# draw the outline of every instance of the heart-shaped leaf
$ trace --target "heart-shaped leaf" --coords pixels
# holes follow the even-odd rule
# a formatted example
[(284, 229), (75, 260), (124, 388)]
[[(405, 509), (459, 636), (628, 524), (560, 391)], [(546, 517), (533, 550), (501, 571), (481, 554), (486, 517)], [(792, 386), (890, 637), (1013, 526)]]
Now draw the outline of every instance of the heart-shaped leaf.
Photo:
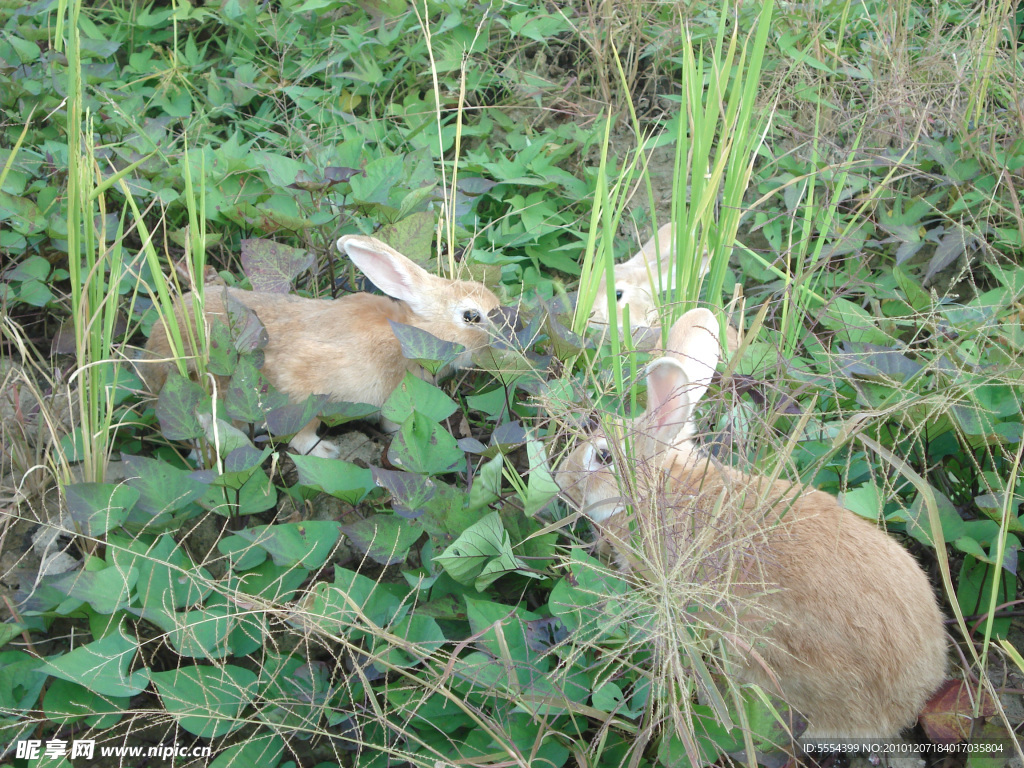
[(269, 553), (276, 565), (286, 567), (296, 566), (312, 571), (323, 566), (334, 549), (341, 534), (340, 522), (332, 521), (308, 521), (301, 523), (288, 523), (254, 527), (240, 532), (221, 541), (218, 545), (222, 552), (236, 548), (240, 542), (262, 549)]
[(275, 293), (287, 294), (291, 289), (292, 281), (300, 274), (311, 267), (315, 261), (314, 255), (305, 250), (262, 238), (251, 238), (241, 240), (241, 261), (244, 274), (248, 277), (254, 290)]
[(342, 530), (356, 548), (381, 565), (392, 565), (404, 562), (412, 545), (423, 535), (423, 529), (412, 524), (403, 518), (389, 515), (374, 515), (349, 524), (342, 525)]
[(102, 696), (134, 696), (142, 692), (150, 683), (150, 671), (144, 667), (129, 674), (129, 670), (138, 648), (138, 640), (125, 634), (122, 625), (114, 631), (100, 639), (78, 647), (54, 659), (45, 661), (40, 670), (53, 676), (76, 683)]
[(525, 566), (513, 553), (509, 535), (502, 525), (500, 516), (497, 512), (493, 512), (468, 528), (435, 560), (459, 583), (475, 586), (478, 591), (482, 591), (501, 576), (511, 572), (519, 572), (524, 575), (535, 576), (527, 571)]
[(414, 410), (437, 422), (441, 422), (455, 412), (458, 408), (457, 404), (436, 386), (410, 373), (406, 373), (405, 377), (381, 408), (381, 414), (386, 418), (396, 423), (403, 423)]
[(352, 505), (358, 504), (375, 486), (371, 470), (345, 461), (305, 455), (293, 455), (292, 458), (298, 470), (300, 483), (329, 494)]
[(243, 726), (247, 722), (242, 716), (243, 710), (253, 702), (257, 692), (257, 675), (250, 670), (232, 665), (218, 666), (190, 666), (152, 674), (152, 678), (166, 710), (175, 717), (182, 729), (202, 738), (211, 738), (223, 735)]
[(453, 471), (462, 465), (465, 454), (460, 450), (454, 437), (439, 424), (420, 413), (414, 411), (405, 421), (389, 447), (388, 459), (394, 465), (418, 474), (441, 474)]
[(441, 369), (453, 363), (465, 349), (462, 345), (440, 339), (422, 329), (388, 320), (395, 337), (399, 340), (403, 355), (406, 359), (415, 360), (433, 375), (437, 375)]
[(163, 433), (169, 440), (190, 440), (202, 436), (203, 432), (197, 413), (202, 405), (209, 409), (210, 396), (196, 383), (173, 371), (168, 374), (165, 384), (161, 390), (157, 400), (156, 415)]
[(138, 501), (141, 495), (138, 489), (125, 485), (83, 482), (68, 485), (64, 487), (66, 502), (72, 518), (87, 536), (98, 537), (119, 526), (126, 520), (130, 511)]

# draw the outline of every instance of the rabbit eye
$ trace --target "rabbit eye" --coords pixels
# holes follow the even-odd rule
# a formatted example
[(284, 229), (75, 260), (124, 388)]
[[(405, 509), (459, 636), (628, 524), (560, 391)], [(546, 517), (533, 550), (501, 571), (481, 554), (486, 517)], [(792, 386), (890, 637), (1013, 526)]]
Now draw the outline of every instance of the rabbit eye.
[(599, 464), (606, 467), (612, 464), (613, 460), (611, 452), (607, 449), (600, 449), (595, 452), (595, 458)]
[(622, 289), (618, 289), (615, 293), (615, 297), (617, 301), (621, 300), (623, 296), (623, 291)]
[(469, 309), (464, 311), (462, 316), (465, 323), (476, 324), (481, 323), (481, 316), (480, 312), (474, 309)]

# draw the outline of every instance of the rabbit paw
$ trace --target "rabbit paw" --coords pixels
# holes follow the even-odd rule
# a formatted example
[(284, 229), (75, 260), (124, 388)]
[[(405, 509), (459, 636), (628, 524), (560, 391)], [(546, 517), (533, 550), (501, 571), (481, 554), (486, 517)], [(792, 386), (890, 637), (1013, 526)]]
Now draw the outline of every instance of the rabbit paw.
[(291, 440), (290, 445), (297, 453), (322, 458), (335, 459), (340, 458), (340, 449), (331, 441), (325, 439), (321, 439), (316, 436), (315, 431), (310, 434), (299, 433)]
[(334, 443), (327, 440), (320, 440), (317, 444), (307, 451), (307, 455), (330, 459), (339, 459), (341, 455), (340, 450)]

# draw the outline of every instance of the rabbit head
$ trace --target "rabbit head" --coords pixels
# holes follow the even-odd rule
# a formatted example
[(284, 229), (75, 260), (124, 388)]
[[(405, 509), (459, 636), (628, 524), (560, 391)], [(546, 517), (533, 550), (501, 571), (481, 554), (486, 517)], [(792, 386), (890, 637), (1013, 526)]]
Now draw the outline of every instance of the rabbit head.
[[(616, 302), (617, 325), (622, 329), (622, 315), (624, 307), (628, 307), (631, 328), (654, 327), (660, 325), (656, 298), (658, 293), (673, 282), (676, 252), (674, 226), (670, 223), (661, 227), (655, 235), (629, 260), (614, 266), (614, 283)], [(607, 297), (607, 278), (603, 274), (599, 283), (590, 321), (591, 326), (608, 326), (609, 320)], [(708, 258), (702, 260), (701, 273), (707, 273)]]
[(488, 346), (493, 316), (500, 308), (499, 298), (481, 283), (443, 278), (431, 274), (386, 244), (374, 238), (360, 235), (345, 235), (337, 241), (337, 249), (344, 254), (384, 293), (405, 303), (417, 318), (416, 326), (441, 339), (459, 344), (466, 348), (454, 362), (455, 367), (462, 368), (471, 365), (473, 351)]
[(557, 469), (555, 479), (565, 496), (578, 508), (596, 522), (601, 522), (624, 508), (620, 486), (623, 476), (616, 477), (614, 464), (628, 460), (640, 471), (657, 471), (672, 450), (691, 450), (693, 408), (707, 391), (720, 356), (718, 320), (708, 309), (694, 309), (683, 315), (670, 329), (668, 354), (650, 363), (647, 368), (647, 405), (642, 415), (632, 420), (612, 421), (568, 454)]

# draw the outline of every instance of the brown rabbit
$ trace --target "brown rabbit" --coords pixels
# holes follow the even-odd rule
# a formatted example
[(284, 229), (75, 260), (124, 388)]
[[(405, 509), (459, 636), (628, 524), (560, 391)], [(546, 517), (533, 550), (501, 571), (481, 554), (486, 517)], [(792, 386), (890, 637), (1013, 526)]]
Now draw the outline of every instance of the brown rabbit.
[[(614, 283), (617, 308), (617, 324), (621, 333), (624, 307), (628, 307), (631, 328), (635, 343), (645, 346), (648, 342), (653, 344), (661, 324), (656, 295), (669, 287), (674, 277), (675, 255), (675, 231), (672, 222), (662, 226), (655, 235), (630, 259), (614, 266)], [(608, 326), (607, 277), (602, 273), (597, 290), (596, 297), (588, 324), (598, 328)], [(727, 349), (731, 354), (738, 349), (740, 343), (738, 331), (730, 324), (726, 330)], [(709, 259), (706, 253), (701, 261), (700, 272), (702, 276), (708, 273)]]
[[(262, 370), (273, 385), (299, 403), (311, 394), (324, 394), (338, 402), (361, 402), (380, 407), (409, 371), (424, 379), (430, 376), (416, 361), (406, 359), (388, 321), (414, 326), (442, 339), (467, 347), (454, 363), (455, 368), (470, 366), (473, 351), (488, 345), (492, 320), (490, 313), (499, 307), (499, 299), (481, 283), (445, 279), (429, 273), (381, 241), (367, 236), (347, 235), (337, 240), (337, 247), (388, 296), (358, 293), (330, 301), (232, 288), (208, 290), (204, 312), (208, 321), (226, 316), (226, 298), (235, 300), (253, 310), (265, 327), (269, 338)], [(314, 419), (292, 438), (291, 444), (298, 452), (330, 458), (338, 457), (337, 447), (316, 437), (319, 420)], [(158, 322), (145, 348), (150, 359), (172, 357), (165, 326)], [(163, 385), (169, 367), (165, 364), (142, 366), (149, 390), (157, 392)], [(185, 295), (176, 313), (180, 323), (192, 294)], [(398, 428), (385, 421), (385, 430)]]
[[(670, 330), (671, 356), (652, 361), (647, 372), (648, 400), (644, 415), (622, 428), (630, 435), (635, 471), (615, 477), (615, 464), (627, 462), (621, 443), (602, 434), (579, 446), (560, 464), (555, 479), (573, 504), (593, 519), (626, 568), (639, 548), (651, 552), (640, 567), (659, 567), (696, 581), (717, 579), (728, 599), (712, 611), (710, 620), (740, 653), (740, 677), (782, 697), (810, 721), (806, 737), (876, 738), (893, 736), (916, 721), (918, 713), (945, 677), (947, 643), (941, 614), (926, 575), (903, 548), (873, 524), (842, 507), (834, 496), (787, 482), (741, 473), (703, 454), (692, 441), (692, 409), (706, 391), (719, 358), (719, 324), (710, 310), (698, 309), (686, 313)], [(631, 546), (631, 523), (645, 541)], [(632, 515), (622, 498), (631, 497)]]

